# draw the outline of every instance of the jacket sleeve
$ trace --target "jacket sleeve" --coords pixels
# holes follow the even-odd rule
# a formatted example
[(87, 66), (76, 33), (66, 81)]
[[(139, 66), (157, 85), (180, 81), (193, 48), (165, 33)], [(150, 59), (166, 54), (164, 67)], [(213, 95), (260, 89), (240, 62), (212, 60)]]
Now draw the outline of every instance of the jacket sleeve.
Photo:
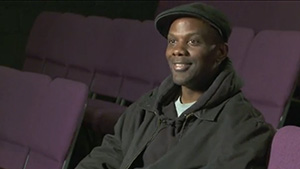
[(95, 147), (88, 156), (87, 156), (79, 163), (75, 169), (118, 169), (122, 160), (122, 156), (121, 141), (120, 135), (118, 134), (121, 124), (117, 124), (115, 127), (116, 134), (113, 135), (107, 134), (104, 138), (101, 146)]
[(114, 133), (113, 135), (109, 134), (105, 135), (105, 136), (102, 142), (101, 146), (96, 147), (92, 150), (90, 154), (85, 157), (77, 166), (75, 169), (117, 169), (120, 167), (121, 163), (123, 160), (123, 149), (124, 143), (129, 139), (123, 140), (123, 136), (125, 135), (129, 135), (128, 131), (123, 129), (128, 129), (129, 126), (124, 127), (125, 123), (127, 124), (127, 125), (131, 123), (130, 118), (131, 117), (127, 117), (128, 111), (133, 110), (129, 108), (127, 108), (127, 110), (123, 113), (114, 127)]
[(268, 160), (269, 156), (269, 152), (271, 145), (272, 140), (275, 130), (269, 125), (262, 121), (252, 121), (244, 122), (240, 125), (236, 125), (233, 129), (224, 130), (223, 138), (215, 148), (215, 156), (212, 156), (211, 159), (206, 167), (203, 167), (203, 169), (262, 169), (267, 169)]

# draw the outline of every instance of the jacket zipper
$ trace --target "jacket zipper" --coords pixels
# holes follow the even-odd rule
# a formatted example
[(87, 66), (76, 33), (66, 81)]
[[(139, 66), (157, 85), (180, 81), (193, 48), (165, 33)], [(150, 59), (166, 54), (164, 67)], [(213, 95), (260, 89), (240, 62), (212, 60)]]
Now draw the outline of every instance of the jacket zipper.
[(182, 126), (179, 136), (179, 141), (180, 141), (183, 135), (184, 129), (186, 125), (189, 118), (195, 115), (193, 114), (195, 113), (190, 113), (186, 115), (185, 118), (185, 119)]
[[(161, 124), (161, 120), (159, 118), (158, 122), (157, 127), (151, 136), (151, 138), (150, 136), (147, 142), (146, 140), (146, 142), (139, 151), (137, 151), (130, 162), (127, 164), (125, 169), (129, 169), (129, 168), (134, 161), (143, 150), (147, 144), (149, 144), (155, 137), (163, 128), (159, 129), (159, 128)], [(158, 115), (157, 112), (154, 112), (154, 114)]]

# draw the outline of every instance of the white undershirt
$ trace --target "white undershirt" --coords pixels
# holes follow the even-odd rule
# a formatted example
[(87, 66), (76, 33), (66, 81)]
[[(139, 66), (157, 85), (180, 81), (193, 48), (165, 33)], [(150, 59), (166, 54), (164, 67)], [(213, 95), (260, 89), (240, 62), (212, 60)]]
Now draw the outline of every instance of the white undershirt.
[(175, 106), (177, 113), (178, 117), (187, 109), (195, 103), (197, 101), (190, 103), (184, 103), (186, 104), (181, 103), (181, 97), (179, 96), (177, 100), (175, 102)]

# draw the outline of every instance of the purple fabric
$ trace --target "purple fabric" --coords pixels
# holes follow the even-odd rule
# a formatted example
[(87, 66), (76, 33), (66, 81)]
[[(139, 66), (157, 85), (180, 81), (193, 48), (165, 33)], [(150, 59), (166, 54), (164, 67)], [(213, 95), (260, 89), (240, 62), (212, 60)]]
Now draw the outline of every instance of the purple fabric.
[(105, 17), (94, 16), (90, 16), (85, 19), (89, 29), (88, 34), (86, 35), (89, 40), (88, 45), (87, 55), (82, 58), (89, 62), (90, 65), (94, 68), (101, 71), (117, 74), (121, 74), (121, 65), (122, 63), (120, 59), (123, 55), (116, 56), (113, 53), (119, 50), (119, 47), (123, 45), (123, 40), (125, 35), (121, 36), (121, 31), (118, 25), (114, 23), (112, 19), (105, 18)]
[[(165, 56), (165, 52), (167, 44), (167, 40), (160, 35), (153, 27), (154, 24), (153, 21), (135, 22), (124, 20), (123, 22), (128, 21), (123, 25), (126, 26), (131, 25), (130, 30), (126, 29), (127, 33), (123, 33), (130, 38), (125, 38), (126, 40), (121, 51), (120, 49), (119, 52), (122, 52), (125, 57), (122, 57), (122, 71), (123, 75), (127, 77), (131, 77), (151, 83), (158, 81), (162, 81), (169, 73), (169, 68), (167, 64)], [(116, 20), (115, 22), (121, 22)]]
[(300, 128), (297, 126), (285, 126), (281, 128), (280, 128), (275, 135), (272, 142), (271, 152), (270, 156), (268, 169), (299, 169), (300, 163), (300, 149), (299, 145), (300, 139)]
[(77, 66), (69, 66), (67, 75), (66, 76), (67, 79), (69, 79), (77, 81), (84, 83), (88, 86), (90, 86), (91, 82), (93, 78), (93, 72), (85, 68)]
[(30, 34), (28, 38), (26, 49), (26, 55), (29, 56), (34, 56), (39, 57), (44, 59), (47, 55), (47, 53), (51, 52), (53, 44), (52, 38), (55, 38), (51, 32), (52, 27), (54, 26), (61, 15), (61, 13), (53, 12), (42, 12), (36, 19), (31, 29)]
[(96, 100), (90, 99), (87, 106), (86, 113), (84, 117), (84, 125), (90, 128), (91, 128), (97, 133), (101, 135), (108, 134), (112, 134), (113, 132), (113, 128), (118, 119), (125, 110), (127, 108), (114, 103), (100, 100)]
[(50, 76), (52, 78), (61, 77), (65, 77), (67, 73), (68, 69), (66, 65), (60, 62), (58, 62), (47, 59), (45, 62), (44, 69), (43, 73)]
[(27, 147), (12, 143), (0, 140), (0, 166), (6, 169), (23, 169), (24, 164), (26, 163), (26, 159), (29, 152), (29, 148)]
[(149, 91), (153, 88), (153, 84), (146, 81), (144, 81), (137, 79), (128, 77), (124, 77), (122, 85), (120, 89), (120, 93), (119, 94), (120, 98), (122, 98), (128, 101), (134, 102), (135, 101), (144, 94)]
[(49, 156), (48, 156), (43, 153), (38, 153), (33, 150), (34, 151), (30, 151), (29, 158), (29, 159), (26, 165), (26, 169), (62, 169), (62, 163), (55, 160), (49, 158)]
[[(164, 79), (170, 74), (170, 70), (166, 59), (165, 53), (167, 45), (167, 39), (166, 39), (159, 34), (158, 31), (153, 28), (154, 22), (149, 20), (147, 21), (142, 22), (142, 32), (148, 32), (146, 33), (140, 33), (143, 35), (140, 39), (141, 43), (141, 48), (143, 52), (143, 57), (141, 57), (142, 62), (140, 62), (144, 65), (142, 69), (138, 69), (141, 70), (144, 74), (144, 78), (149, 79), (149, 81), (156, 83), (156, 82), (160, 82)], [(143, 43), (144, 39), (148, 39), (147, 40), (148, 43)], [(135, 54), (138, 56), (138, 53)], [(148, 45), (151, 44), (151, 46)]]
[(96, 72), (93, 79), (91, 86), (91, 91), (96, 93), (99, 94), (103, 95), (117, 98), (119, 94), (120, 87), (122, 82), (122, 77), (118, 75), (114, 74), (109, 74), (101, 72)]
[(117, 19), (113, 21), (121, 28), (127, 32), (120, 33), (127, 36), (122, 39), (122, 44), (121, 49), (115, 51), (115, 57), (121, 56), (121, 62), (123, 81), (120, 90), (119, 96), (124, 99), (130, 101), (136, 101), (140, 96), (148, 91), (154, 87), (156, 82), (161, 81), (169, 74), (169, 69), (165, 57), (165, 49), (167, 44), (167, 40), (160, 36), (158, 32), (153, 28), (153, 21), (148, 21), (140, 22), (132, 20), (126, 19)]
[(50, 162), (61, 167), (66, 157), (78, 126), (82, 120), (83, 112), (88, 91), (87, 87), (85, 84), (69, 80), (58, 78), (52, 81), (51, 78), (45, 75), (27, 72), (23, 72), (5, 67), (0, 67), (0, 74), (1, 78), (0, 85), (0, 133), (0, 138), (30, 148), (28, 164), (37, 163), (43, 164), (43, 162), (36, 161), (32, 154), (40, 154), (45, 157), (38, 157)]
[(36, 57), (27, 56), (25, 59), (23, 67), (23, 70), (26, 71), (34, 72), (39, 73), (43, 73), (44, 63), (44, 59)]
[(246, 53), (248, 49), (250, 44), (254, 37), (254, 30), (250, 28), (238, 27), (234, 27), (233, 26), (231, 35), (229, 38), (228, 42), (229, 50), (228, 57), (231, 58), (233, 65), (239, 74), (240, 72), (241, 74), (241, 65), (243, 61), (243, 60), (246, 56)]
[[(233, 26), (250, 27), (257, 31), (269, 29), (278, 30), (300, 30), (300, 20), (298, 20), (296, 16), (300, 16), (300, 1), (201, 1), (213, 6), (224, 12), (231, 22)], [(179, 1), (166, 1), (160, 0), (158, 6), (156, 13), (162, 12), (164, 10), (173, 7), (177, 5), (196, 1), (197, 0), (189, 1), (191, 0)]]
[[(90, 45), (88, 33), (89, 33), (89, 26), (88, 24), (85, 16), (79, 14), (69, 13), (62, 13), (61, 18), (60, 27), (57, 27), (57, 31), (59, 35), (54, 34), (54, 36), (59, 36), (62, 41), (60, 45), (62, 45), (62, 51), (63, 57), (65, 57), (66, 64), (71, 65), (80, 66), (86, 68), (90, 70), (91, 64), (89, 58), (87, 54), (88, 46)], [(65, 63), (60, 60), (62, 58), (58, 56), (56, 60), (60, 61), (63, 63)]]
[(285, 107), (283, 106), (278, 106), (270, 103), (266, 103), (268, 102), (264, 100), (255, 100), (255, 98), (251, 99), (250, 100), (250, 101), (257, 109), (261, 111), (266, 121), (266, 122), (271, 123), (274, 128), (278, 127), (278, 125), (281, 119), (281, 117), (285, 110)]
[[(258, 109), (262, 111), (263, 107), (275, 107), (281, 111), (267, 112), (262, 112), (265, 116), (266, 120), (271, 123), (274, 127), (278, 127), (279, 119), (283, 112), (282, 111), (288, 102), (292, 92), (296, 80), (300, 65), (300, 50), (299, 46), (300, 42), (300, 32), (292, 31), (276, 31), (266, 30), (258, 33), (250, 45), (247, 55), (243, 62), (241, 75), (245, 82), (245, 85), (242, 90), (244, 91), (245, 95)], [(256, 105), (256, 103), (260, 103), (260, 105)], [(272, 118), (276, 116), (276, 120)]]

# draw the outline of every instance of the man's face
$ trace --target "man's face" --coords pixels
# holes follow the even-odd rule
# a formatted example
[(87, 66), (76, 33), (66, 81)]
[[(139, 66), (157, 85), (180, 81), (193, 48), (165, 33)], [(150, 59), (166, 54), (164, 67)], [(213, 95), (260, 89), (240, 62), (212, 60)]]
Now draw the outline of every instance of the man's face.
[(169, 30), (168, 37), (168, 45), (166, 51), (166, 57), (168, 61), (173, 77), (174, 83), (187, 87), (194, 90), (198, 90), (200, 86), (206, 85), (216, 73), (218, 65), (217, 60), (216, 62), (219, 53), (217, 48), (216, 39), (216, 31), (209, 25), (203, 21), (195, 18), (179, 18), (172, 23)]

